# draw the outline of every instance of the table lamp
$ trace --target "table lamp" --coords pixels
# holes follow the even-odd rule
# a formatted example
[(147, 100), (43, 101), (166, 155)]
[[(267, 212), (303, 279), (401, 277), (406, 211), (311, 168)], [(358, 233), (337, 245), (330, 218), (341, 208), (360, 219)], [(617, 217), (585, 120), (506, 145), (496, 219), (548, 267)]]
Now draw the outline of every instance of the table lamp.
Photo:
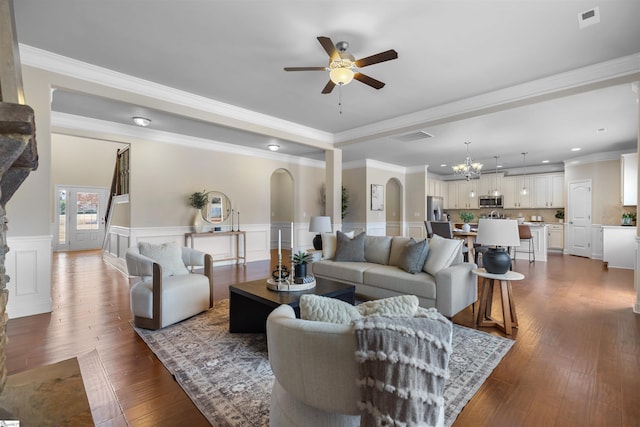
[(490, 247), (483, 256), (483, 261), (484, 267), (488, 273), (497, 274), (504, 274), (510, 269), (511, 263), (511, 258), (507, 248), (510, 247), (520, 246), (520, 241), (517, 220), (495, 219), (479, 219), (478, 226), (478, 233), (475, 242)]
[(313, 232), (318, 233), (313, 239), (313, 243), (314, 249), (318, 250), (322, 250), (322, 240), (321, 233), (327, 232), (331, 232), (331, 220), (329, 216), (312, 216), (310, 219), (309, 232)]

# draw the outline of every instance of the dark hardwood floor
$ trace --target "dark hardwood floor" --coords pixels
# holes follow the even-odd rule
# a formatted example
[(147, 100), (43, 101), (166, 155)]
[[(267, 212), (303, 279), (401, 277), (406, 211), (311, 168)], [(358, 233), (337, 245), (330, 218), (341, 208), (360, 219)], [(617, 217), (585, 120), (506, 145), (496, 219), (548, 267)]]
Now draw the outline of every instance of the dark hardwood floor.
[[(601, 262), (577, 257), (551, 254), (548, 263), (517, 261), (514, 268), (525, 275), (525, 280), (512, 283), (520, 328), (514, 334), (515, 344), (456, 420), (454, 426), (640, 426), (640, 316), (631, 311), (635, 296), (632, 271), (615, 269), (603, 270)], [(127, 420), (132, 426), (209, 425), (163, 366), (133, 330), (130, 324), (128, 281), (122, 274), (102, 261), (99, 251), (53, 254), (52, 296), (53, 313), (8, 320), (7, 368), (10, 374), (59, 361), (97, 349)], [(227, 298), (229, 284), (267, 277), (271, 269), (270, 262), (249, 262), (246, 267), (238, 266), (215, 267), (215, 296), (217, 300)], [(468, 308), (453, 318), (456, 323), (473, 328), (472, 310)], [(484, 329), (499, 336), (498, 330)]]

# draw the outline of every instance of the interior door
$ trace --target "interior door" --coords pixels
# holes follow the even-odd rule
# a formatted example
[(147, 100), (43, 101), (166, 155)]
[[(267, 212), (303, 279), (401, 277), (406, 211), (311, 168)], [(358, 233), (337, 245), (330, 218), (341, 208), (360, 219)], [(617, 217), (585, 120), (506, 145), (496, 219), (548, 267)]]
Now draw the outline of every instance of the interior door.
[(569, 182), (568, 207), (568, 250), (569, 254), (574, 255), (587, 257), (591, 257), (591, 180)]
[(98, 249), (102, 247), (105, 231), (105, 224), (104, 217), (108, 192), (108, 188), (88, 187), (56, 186), (57, 201), (58, 205), (56, 210), (57, 216), (57, 250), (81, 250)]

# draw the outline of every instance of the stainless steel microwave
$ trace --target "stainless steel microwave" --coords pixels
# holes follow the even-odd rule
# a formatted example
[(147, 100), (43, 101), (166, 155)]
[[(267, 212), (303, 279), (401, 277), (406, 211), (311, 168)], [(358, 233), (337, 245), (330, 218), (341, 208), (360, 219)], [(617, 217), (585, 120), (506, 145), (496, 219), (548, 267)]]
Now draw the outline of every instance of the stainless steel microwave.
[(503, 197), (501, 196), (480, 196), (479, 199), (479, 205), (481, 208), (490, 207), (495, 207), (502, 208), (503, 206)]

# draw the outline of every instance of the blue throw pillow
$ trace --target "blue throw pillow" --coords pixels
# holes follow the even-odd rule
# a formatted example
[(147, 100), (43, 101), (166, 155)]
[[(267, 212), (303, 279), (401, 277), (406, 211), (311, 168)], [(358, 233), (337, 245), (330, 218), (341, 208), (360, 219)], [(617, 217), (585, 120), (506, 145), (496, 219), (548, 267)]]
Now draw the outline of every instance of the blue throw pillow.
[(400, 268), (411, 274), (415, 274), (422, 271), (425, 262), (429, 251), (429, 246), (426, 239), (416, 243), (413, 237), (405, 246), (403, 249), (399, 265)]

